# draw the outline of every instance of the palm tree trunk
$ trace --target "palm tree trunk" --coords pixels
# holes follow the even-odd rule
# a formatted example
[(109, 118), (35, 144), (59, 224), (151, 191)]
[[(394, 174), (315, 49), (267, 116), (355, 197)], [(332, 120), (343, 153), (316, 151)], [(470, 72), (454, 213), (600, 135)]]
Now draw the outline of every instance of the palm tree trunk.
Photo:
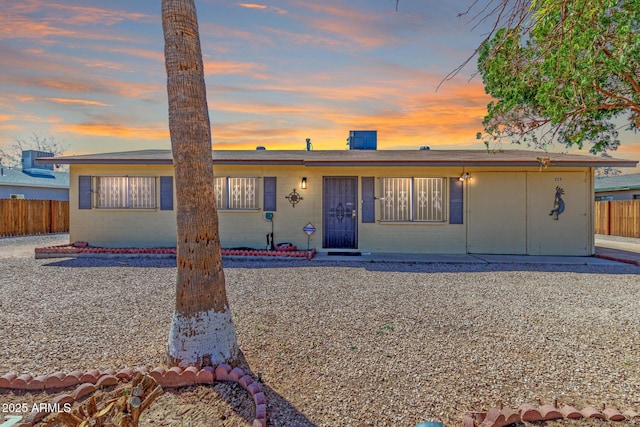
[(165, 40), (165, 57), (169, 106), (169, 122), (175, 178), (177, 210), (177, 276), (175, 309), (168, 341), (167, 362), (172, 365), (200, 367), (204, 365), (228, 362), (236, 358), (238, 354), (236, 333), (226, 295), (225, 280), (222, 264), (214, 190), (214, 180), (211, 150), (211, 134), (206, 95), (203, 66), (194, 0), (162, 0), (162, 21)]

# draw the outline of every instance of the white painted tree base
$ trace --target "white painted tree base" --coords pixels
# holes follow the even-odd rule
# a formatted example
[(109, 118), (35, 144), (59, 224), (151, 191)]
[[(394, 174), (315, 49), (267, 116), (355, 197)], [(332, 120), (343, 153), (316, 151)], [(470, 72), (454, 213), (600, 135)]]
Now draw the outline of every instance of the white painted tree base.
[(168, 355), (182, 367), (202, 365), (204, 356), (209, 356), (213, 365), (224, 363), (234, 360), (238, 354), (237, 337), (230, 310), (228, 306), (224, 312), (217, 312), (213, 310), (198, 313), (192, 316), (184, 316), (174, 312), (168, 340)]

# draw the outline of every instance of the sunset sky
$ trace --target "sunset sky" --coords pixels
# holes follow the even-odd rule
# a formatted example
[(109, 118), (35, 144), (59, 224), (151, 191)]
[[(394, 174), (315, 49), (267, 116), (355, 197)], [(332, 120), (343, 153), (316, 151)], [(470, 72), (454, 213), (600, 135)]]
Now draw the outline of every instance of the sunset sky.
[[(314, 149), (344, 149), (349, 130), (377, 129), (379, 149), (415, 149), (423, 144), (436, 148), (484, 148), (476, 138), (489, 98), (484, 92), (480, 77), (470, 79), (476, 68), (473, 60), (458, 77), (435, 90), (444, 77), (468, 57), (483, 38), (483, 30), (459, 15), (472, 1), (402, 0), (397, 13), (395, 0), (273, 0), (257, 3), (225, 0), (196, 0), (204, 59), (214, 149), (253, 149), (259, 145), (272, 149), (305, 149), (305, 138), (311, 138)], [(160, 0), (111, 1), (85, 0), (23, 0), (0, 2), (3, 24), (0, 28), (0, 148), (7, 149), (17, 138), (28, 139), (33, 133), (62, 142), (68, 155), (141, 149), (170, 148)], [(622, 133), (622, 146), (613, 156), (640, 160), (640, 134)]]

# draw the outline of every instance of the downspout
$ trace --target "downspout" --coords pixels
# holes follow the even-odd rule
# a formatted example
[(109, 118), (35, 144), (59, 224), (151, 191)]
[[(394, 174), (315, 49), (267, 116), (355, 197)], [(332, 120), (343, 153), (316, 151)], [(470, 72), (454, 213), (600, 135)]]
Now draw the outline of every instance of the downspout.
[[(469, 199), (468, 190), (469, 186), (467, 184), (466, 179), (463, 183), (463, 204), (464, 208), (463, 213), (463, 220), (465, 227), (465, 240), (466, 254), (470, 254), (469, 247), (469, 202), (468, 197)], [(463, 167), (462, 173), (465, 174), (465, 168)]]
[(587, 252), (592, 256), (595, 255), (595, 220), (594, 216), (595, 212), (595, 186), (594, 182), (595, 172), (595, 167), (590, 167), (587, 173), (587, 178), (588, 182), (587, 189), (587, 195), (588, 219), (587, 221), (589, 229), (587, 232), (589, 237), (588, 242), (589, 248), (587, 248)]

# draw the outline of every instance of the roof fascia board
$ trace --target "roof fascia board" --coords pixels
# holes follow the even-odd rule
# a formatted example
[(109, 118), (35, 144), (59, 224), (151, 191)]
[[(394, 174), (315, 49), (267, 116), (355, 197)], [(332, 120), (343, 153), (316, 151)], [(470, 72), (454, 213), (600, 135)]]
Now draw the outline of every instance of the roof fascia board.
[(0, 182), (0, 186), (5, 187), (17, 187), (38, 188), (59, 189), (69, 189), (69, 186), (60, 185), (58, 186), (49, 185), (37, 184), (13, 183), (8, 183)]

